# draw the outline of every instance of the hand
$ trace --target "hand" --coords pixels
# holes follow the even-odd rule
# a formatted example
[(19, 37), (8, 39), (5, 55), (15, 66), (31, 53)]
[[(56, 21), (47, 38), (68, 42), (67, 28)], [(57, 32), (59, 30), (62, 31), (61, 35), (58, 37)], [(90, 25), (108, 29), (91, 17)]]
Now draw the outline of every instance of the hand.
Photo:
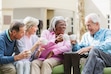
[(38, 58), (43, 50), (45, 50), (45, 48), (39, 47), (38, 52), (37, 50), (36, 57)]
[(42, 44), (41, 40), (39, 38), (38, 40), (35, 44), (38, 46)]
[(57, 36), (55, 42), (56, 43), (64, 41), (63, 40), (63, 34), (61, 34)]
[(42, 51), (46, 49), (42, 47), (39, 47), (38, 51), (42, 52)]
[(36, 48), (40, 45), (41, 45), (41, 41), (39, 39), (33, 46), (30, 50), (32, 52), (34, 52)]
[(53, 56), (54, 55), (53, 51), (50, 51), (46, 58), (47, 59)]
[(29, 49), (28, 51), (24, 51), (28, 54), (27, 58), (29, 58), (31, 55), (32, 53)]
[(74, 45), (78, 42), (75, 40), (70, 40), (72, 45), (73, 43)]
[(27, 58), (29, 54), (26, 52), (28, 51), (24, 51), (19, 54), (14, 56), (15, 61), (16, 61)]
[(92, 46), (88, 46), (90, 47), (86, 47), (81, 49), (77, 51), (77, 53), (82, 55), (83, 54), (84, 54), (89, 51), (94, 47)]

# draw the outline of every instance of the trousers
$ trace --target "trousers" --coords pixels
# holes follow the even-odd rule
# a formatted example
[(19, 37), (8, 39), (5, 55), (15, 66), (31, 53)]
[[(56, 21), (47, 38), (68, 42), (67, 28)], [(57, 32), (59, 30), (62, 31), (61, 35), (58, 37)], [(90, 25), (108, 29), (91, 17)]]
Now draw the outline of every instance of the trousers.
[(89, 54), (83, 69), (82, 74), (103, 74), (103, 71), (104, 67), (111, 67), (111, 54), (106, 53), (99, 49), (94, 48), (90, 50)]

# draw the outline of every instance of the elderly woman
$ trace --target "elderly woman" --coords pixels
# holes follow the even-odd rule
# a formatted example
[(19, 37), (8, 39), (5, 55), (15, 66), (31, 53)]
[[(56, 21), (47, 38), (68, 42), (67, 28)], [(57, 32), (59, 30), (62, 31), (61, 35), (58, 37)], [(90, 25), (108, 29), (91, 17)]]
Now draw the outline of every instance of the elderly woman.
[[(26, 51), (27, 51), (32, 48), (35, 43), (36, 41), (37, 43), (38, 38), (36, 34), (35, 34), (38, 28), (37, 26), (39, 23), (38, 19), (31, 17), (26, 17), (23, 21), (24, 25), (25, 23), (26, 28), (24, 36), (19, 40), (18, 39), (16, 45), (17, 43), (17, 47), (19, 51), (19, 52)], [(16, 64), (17, 74), (30, 74), (30, 63), (29, 58), (27, 58), (16, 62)]]
[(64, 39), (64, 33), (66, 29), (66, 24), (67, 24), (65, 20), (62, 16), (55, 16), (57, 17), (53, 17), (51, 22), (50, 27), (48, 30), (44, 30), (41, 35), (41, 38), (43, 38), (47, 40), (48, 41), (46, 45), (42, 45), (40, 49), (43, 48), (45, 49), (39, 50), (38, 48), (39, 52), (41, 52), (36, 60), (32, 61), (31, 66), (31, 74), (51, 74), (52, 70), (53, 67), (62, 63), (63, 57), (63, 53), (66, 52), (70, 51), (71, 50), (71, 46), (69, 38), (68, 40)]

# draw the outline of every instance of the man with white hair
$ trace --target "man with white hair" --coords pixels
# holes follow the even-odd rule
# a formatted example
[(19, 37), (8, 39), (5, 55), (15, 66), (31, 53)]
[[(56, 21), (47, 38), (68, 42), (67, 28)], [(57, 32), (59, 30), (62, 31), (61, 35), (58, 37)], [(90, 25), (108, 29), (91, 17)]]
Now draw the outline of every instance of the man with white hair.
[(80, 43), (75, 43), (75, 45), (73, 47), (73, 51), (77, 51), (77, 53), (81, 55), (87, 53), (85, 52), (89, 52), (88, 57), (85, 64), (83, 69), (82, 74), (103, 74), (103, 71), (104, 67), (111, 66), (111, 30), (101, 28), (100, 25), (100, 21), (98, 15), (94, 13), (93, 13), (89, 14), (89, 15), (85, 17), (85, 21), (86, 27), (88, 31), (89, 32), (87, 32), (84, 34)]

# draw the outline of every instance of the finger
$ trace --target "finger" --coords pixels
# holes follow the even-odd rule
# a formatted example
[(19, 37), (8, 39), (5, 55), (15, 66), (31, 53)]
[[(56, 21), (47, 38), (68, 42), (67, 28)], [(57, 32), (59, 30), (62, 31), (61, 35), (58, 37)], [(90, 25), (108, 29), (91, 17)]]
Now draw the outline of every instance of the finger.
[(82, 54), (82, 50), (78, 50), (77, 52), (78, 54)]

